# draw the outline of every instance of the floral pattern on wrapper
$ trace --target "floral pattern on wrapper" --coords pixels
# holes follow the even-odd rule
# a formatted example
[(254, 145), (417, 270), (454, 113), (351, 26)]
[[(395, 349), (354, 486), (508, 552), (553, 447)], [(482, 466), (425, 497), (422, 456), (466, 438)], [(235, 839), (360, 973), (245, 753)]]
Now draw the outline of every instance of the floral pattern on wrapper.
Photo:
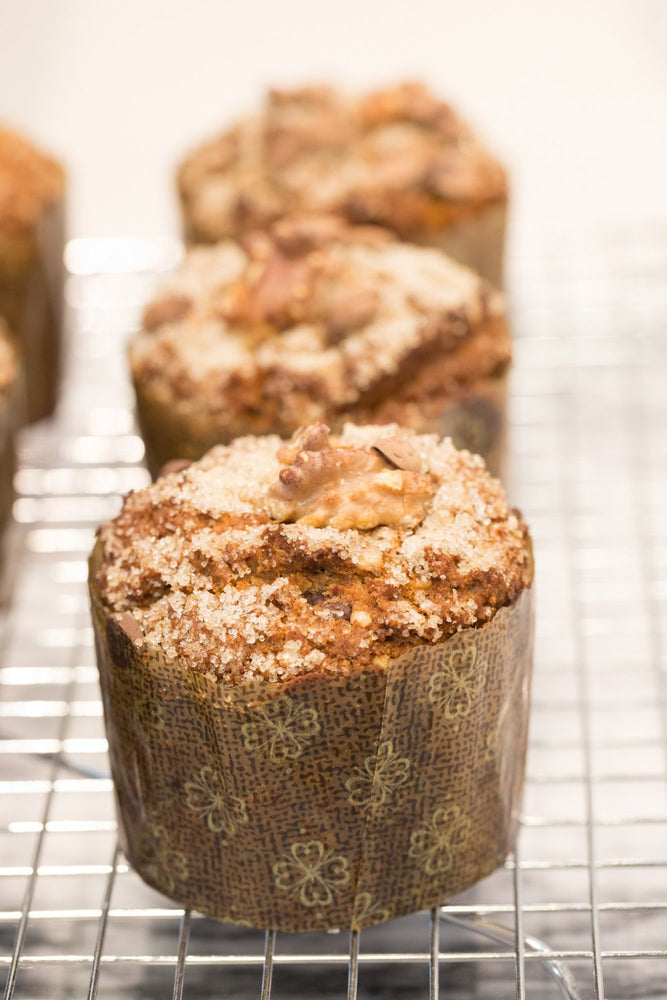
[(326, 907), (332, 904), (339, 889), (350, 882), (351, 875), (349, 861), (341, 855), (336, 855), (332, 849), (326, 850), (322, 842), (314, 841), (292, 843), (286, 859), (275, 864), (272, 869), (275, 879), (275, 884), (278, 889), (298, 898), (299, 902), (306, 907)]
[(385, 922), (391, 918), (391, 910), (376, 901), (375, 902), (370, 892), (362, 892), (356, 897), (352, 928), (360, 928), (372, 924)]
[(241, 727), (245, 749), (251, 752), (268, 751), (269, 760), (274, 763), (298, 759), (312, 738), (321, 731), (317, 711), (295, 704), (291, 698), (281, 696), (263, 704), (258, 710), (259, 720), (245, 724)]
[(435, 707), (444, 711), (444, 715), (447, 720), (457, 722), (470, 715), (476, 701), (480, 696), (485, 686), (487, 664), (485, 659), (478, 656), (478, 650), (474, 645), (464, 650), (453, 650), (449, 656), (444, 670), (435, 673), (429, 680), (428, 700)]
[(434, 811), (431, 821), (411, 834), (409, 856), (419, 863), (427, 875), (432, 876), (450, 871), (454, 864), (457, 852), (465, 848), (471, 832), (472, 825), (470, 819), (464, 815), (459, 804), (451, 803)]
[(233, 795), (227, 790), (223, 776), (218, 770), (206, 765), (201, 770), (196, 780), (185, 783), (186, 806), (204, 820), (211, 831), (231, 836), (236, 833), (241, 826), (248, 823), (246, 803), (244, 799)]
[(363, 765), (354, 769), (354, 774), (346, 781), (345, 785), (349, 792), (348, 800), (351, 805), (364, 807), (368, 806), (372, 809), (376, 809), (384, 805), (394, 792), (409, 779), (411, 766), (409, 759), (398, 754), (394, 748), (392, 740), (386, 740), (379, 743), (375, 752), (365, 758)]
[(161, 824), (151, 822), (144, 828), (141, 847), (145, 859), (144, 870), (149, 880), (158, 882), (162, 891), (169, 894), (177, 891), (179, 885), (186, 882), (189, 876), (188, 860), (182, 852), (174, 848), (170, 832)]

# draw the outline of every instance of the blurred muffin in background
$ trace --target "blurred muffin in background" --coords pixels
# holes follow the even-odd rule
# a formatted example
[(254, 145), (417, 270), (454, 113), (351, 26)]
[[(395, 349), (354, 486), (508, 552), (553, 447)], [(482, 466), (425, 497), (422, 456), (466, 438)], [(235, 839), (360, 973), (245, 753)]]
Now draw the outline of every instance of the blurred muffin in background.
[(405, 241), (436, 246), (477, 271), (497, 286), (502, 286), (502, 261), (508, 189), (505, 169), (452, 108), (419, 83), (409, 82), (354, 98), (322, 85), (288, 91), (270, 90), (261, 113), (242, 119), (189, 155), (180, 168), (178, 181), (186, 238), (195, 242), (212, 242), (269, 224), (292, 211), (337, 213), (354, 223), (375, 223), (389, 228)]
[(55, 406), (60, 370), (61, 328), (62, 314), (65, 175), (60, 165), (13, 131), (0, 127), (0, 315), (6, 319), (17, 341), (24, 362), (27, 399), (27, 419), (33, 421), (51, 414)]
[(266, 231), (249, 233), (239, 240), (192, 248), (144, 311), (143, 326), (130, 343), (129, 356), (149, 468), (155, 475), (167, 460), (200, 458), (211, 446), (248, 434), (276, 433), (287, 438), (306, 421), (324, 421), (336, 431), (346, 422), (382, 424), (395, 422), (418, 431), (452, 436), (457, 445), (483, 455), (493, 472), (500, 473), (504, 444), (506, 378), (512, 352), (502, 295), (477, 274), (436, 249), (413, 246), (376, 227), (349, 226), (338, 216), (285, 218)]

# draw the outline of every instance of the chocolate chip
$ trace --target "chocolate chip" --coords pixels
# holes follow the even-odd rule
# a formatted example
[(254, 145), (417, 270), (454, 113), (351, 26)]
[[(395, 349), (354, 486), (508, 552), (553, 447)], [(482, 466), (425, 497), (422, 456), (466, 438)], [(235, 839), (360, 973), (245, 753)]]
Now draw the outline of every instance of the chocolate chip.
[(338, 600), (326, 601), (325, 609), (331, 618), (338, 619), (345, 618), (343, 619), (349, 620), (352, 613), (352, 605), (346, 602)]
[(325, 612), (328, 618), (335, 619), (344, 619), (349, 620), (352, 612), (352, 605), (343, 600), (327, 598), (325, 594), (319, 591), (308, 590), (302, 593), (309, 605), (319, 607)]
[(387, 461), (390, 466), (407, 471), (421, 472), (421, 459), (418, 452), (405, 438), (397, 436), (391, 436), (379, 439), (373, 447), (374, 451)]

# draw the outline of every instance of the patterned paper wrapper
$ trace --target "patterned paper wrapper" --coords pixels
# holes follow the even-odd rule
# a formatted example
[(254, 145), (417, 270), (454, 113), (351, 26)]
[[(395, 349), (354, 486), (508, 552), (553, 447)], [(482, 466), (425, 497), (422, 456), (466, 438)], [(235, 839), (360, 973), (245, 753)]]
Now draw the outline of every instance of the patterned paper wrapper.
[(410, 240), (416, 243), (438, 247), (450, 256), (479, 273), (499, 289), (504, 288), (504, 250), (507, 213), (507, 202), (493, 202), (482, 208), (445, 227), (419, 231), (410, 235)]
[(388, 669), (363, 670), (346, 677), (308, 675), (281, 685), (255, 682), (225, 687), (168, 659), (156, 647), (133, 642), (102, 607), (94, 580), (100, 552), (95, 549), (90, 566), (92, 608), (112, 772), (125, 854), (144, 880), (178, 902), (224, 922), (288, 931), (363, 927), (442, 903), (501, 865), (513, 845), (523, 784), (532, 651), (532, 590), (482, 628), (466, 630), (438, 645), (419, 647), (392, 661)]
[(6, 318), (15, 337), (24, 367), (27, 402), (26, 417), (31, 422), (51, 414), (55, 406), (61, 366), (62, 314), (64, 276), (65, 206), (62, 198), (48, 206), (30, 232), (6, 241), (0, 240), (0, 314)]
[[(491, 473), (503, 479), (506, 449), (507, 373), (497, 376), (479, 380), (459, 398), (454, 399), (437, 414), (427, 415), (415, 407), (399, 422), (421, 433), (437, 433), (441, 436), (451, 436), (456, 446), (482, 455)], [(194, 402), (182, 407), (154, 396), (149, 388), (135, 380), (135, 389), (139, 422), (146, 451), (146, 462), (154, 478), (167, 462), (176, 458), (199, 460), (214, 444), (230, 444), (230, 437), (221, 432), (218, 420)], [(334, 433), (341, 430), (345, 422), (354, 420), (354, 414), (344, 414), (339, 421), (327, 421)], [(373, 423), (372, 415), (365, 411), (362, 423)], [(272, 427), (266, 427), (260, 432), (271, 433)], [(249, 426), (246, 433), (254, 433), (253, 428)]]
[(14, 496), (13, 480), (16, 467), (15, 436), (24, 419), (25, 413), (25, 387), (22, 373), (17, 365), (16, 373), (10, 384), (0, 391), (0, 532), (2, 532), (10, 517)]

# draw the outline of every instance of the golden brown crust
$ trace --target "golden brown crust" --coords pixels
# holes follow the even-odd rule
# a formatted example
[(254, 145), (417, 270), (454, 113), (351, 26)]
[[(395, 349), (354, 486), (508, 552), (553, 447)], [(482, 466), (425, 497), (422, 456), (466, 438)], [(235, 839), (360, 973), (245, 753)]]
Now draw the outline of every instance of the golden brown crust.
[[(383, 665), (419, 643), (436, 643), (461, 629), (487, 623), (500, 607), (513, 604), (532, 580), (532, 560), (527, 529), (519, 514), (509, 509), (500, 485), (487, 474), (480, 459), (432, 436), (418, 436), (402, 430), (347, 426), (341, 439), (325, 440), (320, 430), (299, 439), (290, 449), (275, 437), (238, 439), (231, 446), (214, 448), (201, 462), (164, 477), (147, 489), (127, 497), (120, 515), (101, 530), (103, 553), (97, 584), (107, 611), (131, 614), (139, 622), (146, 640), (196, 670), (232, 684), (255, 677), (276, 682), (311, 672), (337, 674)], [(389, 436), (398, 437), (420, 456), (420, 472), (399, 470), (372, 449)], [(309, 455), (318, 467), (315, 476), (294, 484), (289, 475), (286, 498), (284, 472), (307, 465)], [(359, 486), (363, 485), (374, 514), (368, 518)], [(393, 496), (377, 491), (393, 476)], [(344, 526), (337, 526), (340, 513), (345, 512)], [(313, 523), (314, 504), (320, 513)]]
[(64, 172), (58, 163), (38, 150), (23, 137), (0, 126), (0, 232), (13, 237), (31, 229), (44, 211), (62, 197), (64, 186)]
[(501, 376), (509, 364), (511, 350), (502, 297), (471, 271), (449, 260), (440, 251), (400, 244), (379, 229), (350, 227), (330, 217), (285, 219), (270, 232), (250, 234), (241, 245), (230, 242), (190, 250), (181, 269), (171, 276), (145, 312), (143, 328), (130, 343), (130, 361), (142, 418), (148, 409), (163, 410), (167, 420), (182, 426), (182, 445), (178, 451), (160, 453), (160, 462), (177, 455), (197, 459), (209, 445), (247, 433), (290, 435), (304, 421), (322, 420), (339, 426), (343, 421), (415, 423), (413, 412), (422, 407), (429, 423), (417, 423), (417, 429), (427, 429), (453, 400), (468, 395), (477, 382)]
[(313, 87), (290, 91), (270, 91), (262, 115), (243, 120), (196, 150), (181, 166), (178, 181), (189, 236), (197, 241), (208, 242), (266, 225), (295, 210), (340, 213), (354, 222), (374, 222), (391, 228), (403, 238), (421, 242), (426, 233), (452, 226), (507, 198), (507, 182), (504, 170), (450, 106), (433, 95), (422, 83), (409, 82), (353, 100), (328, 87)]

